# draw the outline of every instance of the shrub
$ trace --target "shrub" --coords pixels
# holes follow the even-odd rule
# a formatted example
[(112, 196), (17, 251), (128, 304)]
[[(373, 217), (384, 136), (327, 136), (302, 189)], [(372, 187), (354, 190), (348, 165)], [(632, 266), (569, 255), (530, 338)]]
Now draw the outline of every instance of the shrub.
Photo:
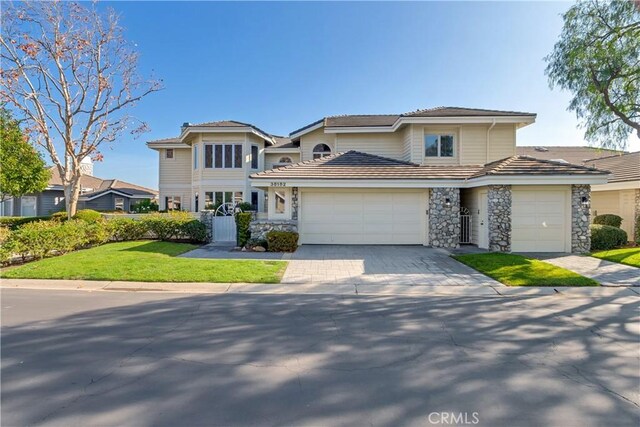
[[(141, 220), (148, 229), (157, 239), (166, 241), (178, 238), (184, 225), (194, 220), (193, 216), (187, 212), (177, 211), (173, 211), (167, 214), (162, 214), (156, 213), (150, 214)], [(192, 229), (197, 226), (191, 226)], [(205, 240), (206, 238), (206, 229), (205, 231)]]
[(242, 202), (240, 203), (235, 206), (244, 212), (254, 211), (255, 210), (253, 205), (251, 203), (247, 202)]
[(76, 214), (72, 217), (75, 219), (82, 220), (89, 223), (94, 223), (103, 220), (101, 213), (97, 211), (89, 209), (82, 210), (78, 210)]
[(59, 221), (60, 222), (65, 221), (68, 219), (68, 215), (66, 211), (60, 211), (51, 215), (51, 220)]
[(253, 248), (257, 246), (263, 247), (263, 248), (267, 249), (268, 245), (268, 243), (265, 239), (249, 238), (246, 244), (246, 247), (251, 248)]
[(636, 243), (640, 244), (640, 214), (636, 217), (636, 221), (635, 230), (636, 234), (635, 239)]
[(623, 219), (620, 216), (612, 214), (604, 214), (595, 216), (593, 220), (593, 224), (604, 225), (620, 228)]
[(247, 212), (236, 213), (235, 218), (237, 233), (237, 246), (243, 247), (249, 239), (251, 234), (249, 229), (250, 223), (252, 219), (252, 213)]
[(139, 221), (129, 218), (115, 218), (108, 221), (108, 227), (112, 238), (117, 241), (121, 241), (138, 240), (144, 237), (148, 231), (147, 224), (143, 221)]
[(0, 263), (3, 264), (7, 263), (11, 258), (13, 251), (11, 247), (11, 236), (12, 232), (8, 227), (4, 227), (0, 226)]
[(157, 203), (148, 199), (143, 199), (141, 201), (131, 205), (130, 208), (131, 211), (137, 213), (141, 213), (158, 212), (159, 208)]
[(297, 248), (298, 237), (298, 233), (294, 232), (284, 231), (274, 231), (267, 232), (267, 236), (268, 251), (273, 252), (294, 252)]
[(207, 239), (207, 231), (206, 227), (203, 223), (198, 220), (192, 219), (191, 221), (187, 222), (180, 223), (178, 237), (186, 239), (190, 241), (190, 242), (199, 243), (205, 242)]
[(41, 216), (39, 217), (0, 217), (0, 226), (8, 227), (9, 229), (14, 230), (25, 224), (33, 222), (48, 220), (52, 218), (49, 216)]
[(593, 224), (595, 225), (591, 225), (591, 250), (607, 250), (627, 244), (627, 234), (625, 231), (615, 227), (606, 225)]
[(64, 236), (61, 236), (60, 230), (61, 226), (59, 223), (52, 221), (39, 221), (25, 224), (15, 231), (11, 236), (11, 245), (15, 253), (25, 259), (30, 255), (37, 259), (43, 258), (59, 246), (63, 244)]

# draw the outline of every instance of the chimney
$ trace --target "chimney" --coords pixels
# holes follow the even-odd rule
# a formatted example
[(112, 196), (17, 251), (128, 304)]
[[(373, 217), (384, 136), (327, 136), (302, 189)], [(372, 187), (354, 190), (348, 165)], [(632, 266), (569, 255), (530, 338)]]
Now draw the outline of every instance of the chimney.
[(80, 168), (82, 175), (94, 176), (93, 175), (93, 163), (90, 157), (86, 156), (81, 160), (80, 164)]

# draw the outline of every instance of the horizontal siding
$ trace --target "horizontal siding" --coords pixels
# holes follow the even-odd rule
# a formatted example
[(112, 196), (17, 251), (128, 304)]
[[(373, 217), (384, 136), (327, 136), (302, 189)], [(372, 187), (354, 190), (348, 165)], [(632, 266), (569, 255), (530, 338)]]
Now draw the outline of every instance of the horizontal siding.
[(407, 161), (412, 161), (412, 125), (407, 125), (402, 132), (402, 160)]
[(300, 162), (300, 153), (266, 153), (265, 156), (265, 160), (266, 170), (273, 168), (274, 164), (278, 163), (282, 157), (289, 157), (292, 161), (294, 163)]
[(43, 216), (50, 215), (57, 212), (65, 210), (65, 206), (64, 191), (57, 191), (46, 190), (37, 195), (37, 210), (39, 216)]
[[(414, 126), (413, 139), (413, 144), (412, 161), (415, 163), (419, 163), (431, 165), (453, 165), (460, 164), (460, 137), (459, 126), (433, 126)], [(455, 139), (454, 146), (454, 156), (447, 158), (437, 158), (431, 157), (427, 158), (423, 157), (424, 135), (429, 133), (444, 133), (453, 134)]]
[(486, 146), (488, 126), (484, 125), (480, 126), (465, 126), (461, 127), (461, 142), (460, 146), (461, 158), (461, 164), (483, 164), (487, 163), (487, 146)]
[(192, 156), (191, 149), (179, 148), (181, 149), (174, 149), (174, 159), (166, 159), (166, 149), (160, 149), (159, 154), (160, 158), (159, 163), (159, 184), (190, 184), (192, 177)]
[(629, 240), (632, 240), (635, 221), (634, 216), (635, 190), (629, 190), (601, 191), (591, 191), (591, 212), (593, 216), (607, 214), (613, 214), (622, 217), (623, 221), (620, 228), (627, 232)]
[(352, 151), (357, 151), (394, 159), (401, 160), (404, 158), (404, 148), (402, 135), (398, 132), (394, 133), (379, 133), (357, 134), (337, 134), (337, 141), (338, 151), (343, 152)]
[(498, 124), (489, 132), (489, 157), (488, 162), (494, 161), (515, 155), (516, 153), (515, 125), (511, 124)]

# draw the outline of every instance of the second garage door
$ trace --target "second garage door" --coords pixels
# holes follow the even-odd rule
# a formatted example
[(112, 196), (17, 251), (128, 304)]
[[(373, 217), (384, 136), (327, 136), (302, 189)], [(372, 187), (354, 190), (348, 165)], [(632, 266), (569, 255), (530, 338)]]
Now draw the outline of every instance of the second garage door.
[(514, 187), (512, 195), (512, 252), (560, 252), (571, 251), (567, 246), (568, 235), (567, 230), (570, 223), (567, 216), (569, 209), (568, 205), (569, 197), (569, 191), (564, 187), (560, 186), (554, 189), (542, 189), (538, 187)]
[(424, 244), (426, 233), (426, 190), (410, 191), (376, 189), (358, 191), (341, 190), (319, 191), (302, 190), (301, 194), (299, 220), (300, 227), (300, 243), (305, 244)]

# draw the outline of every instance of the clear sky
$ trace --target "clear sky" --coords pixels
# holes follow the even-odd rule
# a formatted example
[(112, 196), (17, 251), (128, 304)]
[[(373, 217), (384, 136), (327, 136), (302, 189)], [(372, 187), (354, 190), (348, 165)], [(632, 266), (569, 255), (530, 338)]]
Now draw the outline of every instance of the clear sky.
[[(117, 178), (156, 188), (158, 179), (157, 154), (143, 144), (148, 140), (176, 136), (182, 123), (229, 119), (250, 122), (271, 133), (283, 135), (327, 115), (398, 113), (436, 106), (456, 106), (537, 112), (537, 123), (518, 131), (518, 145), (585, 145), (574, 114), (566, 111), (570, 95), (549, 88), (544, 71), (544, 58), (552, 49), (563, 25), (560, 15), (570, 3), (548, 2), (303, 3), (113, 2), (101, 4), (120, 11), (128, 39), (135, 42), (141, 54), (141, 72), (154, 74), (164, 80), (166, 89), (148, 97), (135, 108), (134, 115), (149, 124), (152, 131), (135, 140), (127, 136), (104, 150), (105, 160), (95, 166), (95, 175), (106, 178)], [(636, 137), (629, 148), (638, 151), (640, 144)]]

